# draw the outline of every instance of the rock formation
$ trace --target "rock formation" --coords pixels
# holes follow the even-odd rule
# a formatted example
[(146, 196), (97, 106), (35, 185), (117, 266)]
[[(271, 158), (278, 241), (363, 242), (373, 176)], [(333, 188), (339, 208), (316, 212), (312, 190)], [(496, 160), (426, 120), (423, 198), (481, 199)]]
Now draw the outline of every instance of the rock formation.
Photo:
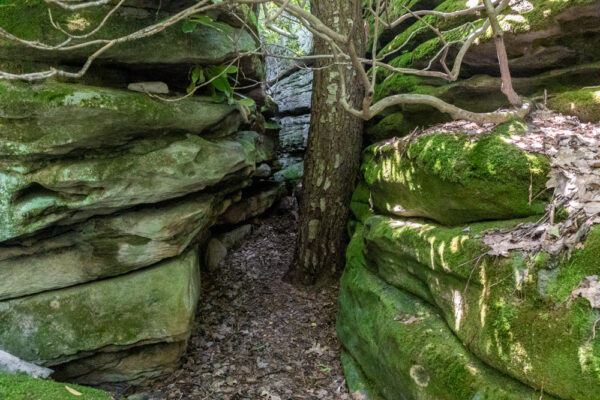
[[(426, 106), (407, 105), (390, 109), (367, 127), (367, 139), (373, 144), (364, 151), (361, 180), (351, 204), (354, 217), (349, 226), (352, 237), (340, 289), (337, 331), (346, 351), (342, 358), (349, 388), (360, 399), (559, 399), (580, 400), (596, 398), (600, 390), (600, 342), (597, 337), (600, 241), (598, 204), (598, 126), (544, 114), (527, 121), (514, 121), (494, 128), (452, 123), (436, 126), (448, 118)], [(508, 32), (505, 37), (516, 91), (562, 113), (575, 115), (585, 122), (600, 122), (599, 53), (588, 44), (600, 35), (600, 7), (597, 1), (551, 3), (535, 1), (516, 4), (501, 20)], [(377, 88), (377, 97), (400, 93), (429, 93), (473, 112), (492, 111), (509, 105), (500, 90), (493, 43), (486, 37), (468, 53), (460, 80), (452, 83), (414, 76), (383, 73)], [(400, 38), (383, 45), (382, 54), (399, 46), (412, 34), (405, 51), (390, 62), (398, 67), (426, 65), (438, 48), (438, 39), (417, 30), (423, 23), (404, 26)], [(568, 203), (559, 201), (561, 191), (579, 192), (584, 200)], [(448, 11), (464, 7), (453, 1), (423, 6)], [(442, 23), (441, 29), (450, 29), (466, 21), (439, 20), (427, 15), (428, 22)], [(587, 183), (571, 185), (557, 170), (573, 171), (571, 178)], [(418, 127), (430, 128), (402, 138)], [(541, 146), (523, 145), (528, 140)]]
[[(512, 135), (527, 135), (530, 128), (516, 122), (500, 126), (490, 133), (468, 135), (462, 132), (427, 133), (415, 139), (384, 142), (367, 148), (363, 171), (365, 180), (353, 199), (354, 233), (347, 255), (348, 263), (341, 285), (338, 333), (348, 353), (344, 358), (349, 374), (355, 377), (352, 389), (389, 399), (585, 399), (594, 398), (600, 387), (600, 343), (595, 334), (598, 318), (597, 281), (600, 229), (593, 210), (574, 225), (569, 218), (564, 223), (557, 220), (550, 222), (542, 216), (551, 192), (545, 189), (551, 160), (545, 155), (522, 149), (506, 140)], [(569, 230), (584, 241), (571, 243), (560, 236)], [(506, 232), (517, 226), (522, 227), (514, 237)], [(597, 163), (599, 145), (590, 163)]]
[[(255, 48), (254, 37), (223, 15), (211, 15), (220, 29), (199, 25), (192, 33), (183, 33), (180, 24), (149, 40), (118, 45), (103, 55), (81, 81), (0, 82), (0, 344), (0, 348), (22, 359), (54, 369), (54, 378), (95, 385), (135, 383), (175, 368), (186, 347), (200, 296), (200, 270), (212, 226), (221, 218), (221, 224), (237, 224), (266, 210), (277, 199), (279, 185), (269, 184), (271, 168), (266, 165), (259, 176), (252, 177), (258, 165), (271, 162), (275, 155), (274, 138), (247, 130), (248, 114), (240, 106), (200, 96), (168, 103), (145, 92), (175, 97), (188, 83), (188, 72), (194, 67), (222, 64), (236, 51)], [(9, 1), (0, 9), (0, 24), (13, 35), (55, 44), (65, 39), (65, 35), (50, 24), (45, 3)], [(84, 61), (89, 49), (60, 52), (28, 49), (4, 39), (0, 43), (0, 65), (14, 72), (34, 71), (48, 65), (73, 69)], [(121, 7), (99, 33), (108, 38), (128, 34), (184, 7), (189, 1), (173, 2), (159, 9), (156, 3), (134, 0)], [(94, 28), (109, 8), (89, 8), (74, 12), (51, 6), (55, 23), (72, 34), (83, 34)], [(248, 78), (260, 80), (264, 74), (261, 60), (252, 56), (240, 64)], [(228, 209), (237, 202), (257, 205), (241, 214)]]

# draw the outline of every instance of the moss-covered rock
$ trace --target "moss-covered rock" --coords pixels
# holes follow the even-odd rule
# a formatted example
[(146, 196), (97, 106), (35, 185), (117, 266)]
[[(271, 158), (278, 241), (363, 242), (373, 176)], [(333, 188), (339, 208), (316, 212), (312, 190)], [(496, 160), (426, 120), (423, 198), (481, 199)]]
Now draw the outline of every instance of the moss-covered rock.
[(195, 134), (227, 135), (238, 131), (242, 117), (236, 106), (216, 103), (208, 98), (197, 98), (169, 103), (153, 99), (144, 93), (73, 84), (50, 83), (30, 84), (0, 81), (0, 156), (6, 157), (34, 158), (63, 155), (78, 151), (124, 145), (136, 139), (145, 139), (162, 136), (170, 132), (187, 132)]
[[(215, 220), (232, 202), (227, 196), (227, 192), (187, 196), (181, 200), (123, 212), (108, 216), (93, 218), (83, 223), (70, 227), (67, 232), (47, 238), (32, 238), (12, 246), (0, 246), (0, 300), (13, 298), (71, 286), (130, 272), (181, 254), (195, 238), (208, 230)], [(227, 191), (235, 190), (235, 185), (231, 185)]]
[(277, 181), (285, 181), (290, 182), (293, 184), (300, 182), (304, 174), (304, 161), (300, 161), (286, 166), (281, 170), (274, 174), (274, 179)]
[(185, 354), (187, 347), (187, 340), (170, 343), (160, 343), (140, 346), (125, 350), (113, 352), (100, 352), (88, 357), (75, 360), (55, 367), (54, 379), (87, 385), (100, 386), (106, 389), (122, 390), (124, 384), (133, 385), (176, 371), (180, 364), (181, 357)]
[(363, 255), (363, 241), (360, 228), (352, 240), (348, 252), (348, 263), (341, 282), (337, 328), (340, 339), (366, 376), (386, 399), (445, 400), (485, 399), (490, 400), (524, 400), (553, 399), (554, 397), (544, 395), (489, 367), (467, 350), (452, 332), (434, 304), (388, 284), (371, 272)]
[[(5, 400), (30, 400), (34, 399), (47, 400), (64, 400), (70, 398), (76, 398), (82, 400), (112, 400), (113, 398), (109, 393), (99, 390), (71, 384), (66, 384), (52, 381), (33, 378), (26, 375), (16, 375), (0, 374), (0, 399)], [(67, 387), (80, 394), (76, 395), (69, 391)]]
[[(183, 33), (181, 22), (151, 37), (117, 44), (99, 57), (98, 61), (132, 65), (197, 64), (217, 64), (221, 63), (238, 51), (253, 51), (257, 46), (253, 37), (248, 31), (235, 28), (225, 23), (216, 22), (216, 28), (198, 24), (192, 33)], [(84, 35), (97, 27), (112, 6), (86, 8), (75, 11), (68, 11), (40, 0), (6, 0), (0, 6), (0, 26), (10, 33), (25, 40), (36, 40), (51, 46), (60, 44), (69, 37), (54, 27), (48, 17), (48, 6), (52, 10), (54, 22), (71, 35)], [(164, 19), (171, 14), (160, 11), (138, 7), (125, 6), (120, 8), (93, 38), (110, 39), (126, 36)], [(16, 53), (23, 60), (32, 60), (76, 63), (80, 63), (101, 46), (92, 46), (66, 51), (35, 50), (3, 38), (0, 42), (0, 58), (13, 59)]]
[(547, 203), (542, 195), (531, 201), (529, 199), (544, 190), (550, 163), (546, 157), (525, 152), (506, 142), (503, 137), (521, 133), (527, 127), (517, 121), (498, 126), (492, 133), (476, 136), (470, 136), (466, 134), (434, 134), (422, 136), (412, 143), (400, 140), (376, 144), (365, 150), (365, 161), (362, 168), (366, 182), (369, 186), (375, 211), (404, 216), (427, 217), (447, 225), (456, 225), (464, 222), (522, 217), (542, 213)]
[(262, 214), (272, 207), (275, 202), (286, 192), (283, 183), (274, 183), (252, 188), (244, 194), (240, 201), (230, 206), (220, 217), (218, 223), (222, 224), (235, 225)]
[(343, 367), (347, 386), (352, 398), (363, 400), (384, 400), (378, 393), (377, 390), (373, 388), (373, 384), (364, 376), (359, 366), (350, 354), (343, 349), (341, 355), (341, 360)]
[(390, 218), (372, 215), (366, 221), (363, 235), (365, 266), (387, 283), (428, 303), (441, 315), (447, 326), (462, 342), (471, 353), (492, 367), (530, 386), (564, 399), (592, 399), (600, 389), (600, 341), (594, 339), (593, 331), (597, 313), (588, 300), (581, 298), (574, 299), (572, 293), (586, 277), (599, 273), (597, 258), (600, 253), (600, 229), (594, 228), (580, 250), (576, 251), (571, 258), (552, 260), (542, 254), (532, 258), (516, 251), (509, 257), (495, 257), (485, 255), (488, 249), (481, 239), (487, 229), (512, 226), (522, 221), (487, 222), (452, 228), (447, 228), (423, 220)]
[[(568, 66), (574, 62), (582, 63), (600, 60), (600, 53), (589, 47), (588, 42), (599, 38), (600, 32), (596, 24), (597, 14), (595, 0), (574, 0), (559, 2), (543, 0), (531, 1), (531, 7), (518, 7), (510, 8), (500, 17), (500, 22), (505, 32), (505, 40), (511, 71), (516, 74), (531, 74), (545, 69)], [(471, 20), (475, 26), (481, 26), (483, 20), (472, 15), (448, 20), (435, 16), (427, 16), (412, 25), (383, 48), (379, 55), (381, 56), (402, 46), (403, 53), (397, 54), (391, 62), (392, 66), (424, 68), (443, 46), (441, 42), (430, 29), (424, 29), (426, 21), (439, 29), (448, 31), (444, 35), (447, 42), (463, 40), (469, 33), (459, 29), (451, 29)], [(463, 61), (463, 66), (470, 71), (480, 71), (484, 70), (497, 72), (498, 68), (495, 47), (489, 31), (485, 33), (476, 44), (471, 47)], [(435, 9), (439, 11), (452, 11), (468, 8), (466, 0), (447, 0)], [(451, 50), (450, 60), (457, 50)]]
[(21, 163), (0, 172), (0, 190), (4, 193), (0, 200), (0, 241), (35, 232), (56, 223), (69, 224), (139, 204), (154, 203), (183, 196), (216, 184), (233, 174), (248, 176), (268, 152), (262, 144), (261, 136), (253, 132), (244, 132), (232, 140), (209, 141), (198, 136), (186, 135), (165, 136), (157, 139), (139, 140), (127, 147), (108, 156), (100, 151), (95, 157), (75, 159), (67, 158), (28, 165)]
[(600, 86), (593, 88), (586, 88), (560, 93), (550, 97), (547, 104), (549, 108), (564, 114), (577, 116), (583, 122), (600, 122)]
[[(408, 93), (429, 94), (464, 109), (475, 112), (490, 112), (510, 105), (505, 95), (500, 92), (501, 82), (500, 78), (487, 75), (477, 75), (450, 83), (444, 81), (398, 74), (389, 77), (376, 86), (376, 100), (395, 94)], [(600, 63), (596, 62), (555, 69), (529, 77), (514, 77), (512, 82), (515, 89), (522, 96), (541, 98), (546, 89), (550, 96), (549, 103), (560, 110), (570, 110), (572, 102), (581, 103), (580, 109), (589, 109), (590, 96), (583, 94), (579, 96), (570, 93), (584, 86), (588, 87), (600, 84)], [(392, 113), (367, 130), (367, 135), (379, 140), (405, 135), (417, 126), (426, 126), (446, 121), (440, 117), (444, 115), (432, 107), (424, 105), (402, 105), (391, 110), (402, 110), (402, 117)], [(569, 92), (570, 101), (565, 101), (558, 107), (553, 103), (554, 95), (559, 99), (562, 92)]]
[(184, 341), (188, 338), (194, 317), (199, 293), (199, 263), (197, 251), (191, 250), (181, 256), (165, 261), (153, 267), (119, 277), (7, 301), (0, 302), (0, 347), (24, 360), (47, 366), (54, 366), (98, 352), (113, 352), (147, 344)]

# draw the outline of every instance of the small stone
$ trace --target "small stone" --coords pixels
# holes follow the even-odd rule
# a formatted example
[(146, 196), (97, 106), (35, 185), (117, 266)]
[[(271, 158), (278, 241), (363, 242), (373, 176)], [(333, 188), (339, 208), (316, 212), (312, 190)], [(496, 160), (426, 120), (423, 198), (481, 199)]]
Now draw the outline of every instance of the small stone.
[(271, 168), (268, 164), (264, 163), (259, 166), (256, 169), (254, 173), (254, 177), (265, 178), (269, 177), (271, 174)]
[(46, 378), (51, 375), (54, 371), (50, 369), (39, 366), (22, 360), (4, 351), (0, 350), (0, 372), (13, 373), (25, 373), (33, 377), (37, 377)]
[(206, 253), (206, 260), (205, 258), (206, 265), (209, 271), (215, 271), (219, 267), (220, 263), (224, 260), (227, 255), (228, 251), (221, 241), (215, 238), (210, 240), (207, 246)]
[(169, 89), (167, 84), (163, 82), (158, 81), (156, 82), (142, 82), (132, 83), (128, 85), (128, 89), (132, 91), (148, 93), (159, 94), (169, 94)]

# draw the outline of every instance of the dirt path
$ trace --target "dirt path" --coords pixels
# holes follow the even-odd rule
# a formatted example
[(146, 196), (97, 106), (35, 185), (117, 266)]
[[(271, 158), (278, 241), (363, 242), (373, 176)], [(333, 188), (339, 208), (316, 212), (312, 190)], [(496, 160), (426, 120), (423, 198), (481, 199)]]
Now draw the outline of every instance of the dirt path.
[(206, 279), (197, 317), (197, 323), (181, 368), (172, 375), (154, 382), (151, 387), (137, 388), (137, 392), (147, 392), (149, 399), (217, 399), (221, 400), (246, 399), (349, 399), (339, 359), (339, 345), (335, 333), (335, 322), (337, 286), (321, 290), (300, 290), (280, 280), (292, 260), (297, 226), (291, 216), (270, 216), (254, 226), (254, 233), (236, 249), (232, 250), (218, 272)]

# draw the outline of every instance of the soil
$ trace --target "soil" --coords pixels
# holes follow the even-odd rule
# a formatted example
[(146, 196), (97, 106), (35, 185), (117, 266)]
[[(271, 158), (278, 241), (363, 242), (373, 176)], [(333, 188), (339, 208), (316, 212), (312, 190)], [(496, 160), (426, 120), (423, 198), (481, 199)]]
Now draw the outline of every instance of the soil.
[(253, 233), (236, 248), (232, 249), (218, 271), (205, 274), (196, 325), (180, 368), (171, 375), (156, 380), (146, 387), (134, 388), (138, 399), (217, 399), (221, 400), (250, 399), (282, 400), (289, 399), (349, 399), (339, 359), (340, 346), (335, 333), (337, 286), (318, 289), (296, 287), (281, 280), (292, 260), (296, 235), (296, 221), (292, 214), (268, 216), (255, 223)]

